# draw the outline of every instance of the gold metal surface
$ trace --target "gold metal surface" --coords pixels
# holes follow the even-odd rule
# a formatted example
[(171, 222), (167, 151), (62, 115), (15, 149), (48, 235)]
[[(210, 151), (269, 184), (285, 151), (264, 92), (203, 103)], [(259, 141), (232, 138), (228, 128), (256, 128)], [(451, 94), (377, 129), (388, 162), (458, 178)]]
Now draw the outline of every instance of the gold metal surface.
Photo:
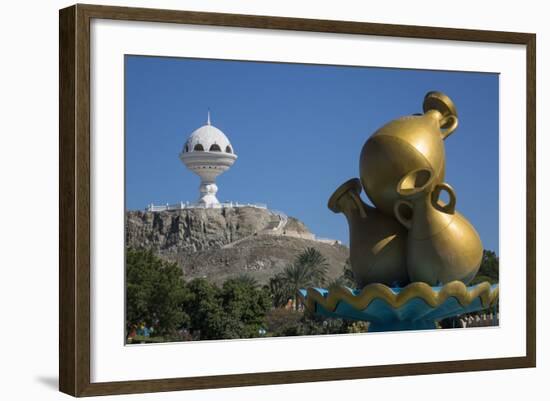
[[(395, 216), (409, 231), (407, 242), (407, 264), (410, 281), (421, 281), (433, 285), (448, 283), (455, 280), (459, 280), (467, 284), (472, 280), (479, 270), (483, 253), (483, 247), (478, 233), (465, 217), (455, 210), (456, 202), (456, 196), (452, 187), (447, 184), (434, 183), (436, 176), (434, 170), (427, 168), (421, 168), (410, 172), (403, 177), (396, 186), (396, 192), (404, 199), (396, 200), (394, 207)], [(441, 192), (446, 191), (449, 195), (450, 200), (447, 205), (438, 200)]]
[[(348, 222), (350, 233), (350, 260), (352, 268), (360, 286), (378, 282), (386, 284), (409, 282), (424, 282), (430, 285), (443, 284), (458, 280), (468, 284), (478, 272), (483, 254), (483, 247), (478, 233), (465, 217), (456, 210), (456, 196), (452, 187), (443, 182), (445, 175), (445, 155), (444, 140), (457, 129), (458, 121), (456, 109), (450, 98), (439, 92), (429, 92), (424, 96), (423, 108), (424, 114), (407, 116), (389, 122), (374, 133), (363, 146), (360, 157), (360, 182), (356, 179), (350, 180), (338, 188), (328, 201), (331, 211), (344, 213)], [(361, 184), (376, 208), (366, 205), (360, 198)], [(446, 204), (439, 200), (441, 192), (448, 192), (450, 201)], [(406, 228), (407, 232), (395, 227), (398, 220)]]
[(355, 295), (350, 289), (343, 287), (335, 287), (331, 289), (326, 297), (313, 288), (308, 288), (305, 303), (307, 310), (315, 311), (315, 304), (319, 304), (327, 311), (334, 312), (340, 302), (344, 301), (358, 311), (365, 310), (374, 299), (381, 299), (394, 308), (400, 308), (414, 298), (420, 298), (433, 308), (437, 307), (444, 303), (448, 298), (453, 297), (464, 307), (469, 306), (475, 299), (480, 298), (483, 308), (487, 308), (493, 305), (498, 301), (499, 287), (492, 289), (488, 282), (481, 283), (469, 290), (462, 281), (454, 281), (446, 284), (438, 290), (423, 282), (414, 282), (405, 287), (398, 293), (393, 292), (390, 288), (382, 284), (370, 284), (364, 287), (360, 293)]
[(370, 283), (384, 283), (390, 285), (397, 283), (402, 286), (409, 283), (406, 264), (406, 246), (407, 230), (397, 222), (394, 218), (384, 215), (374, 208), (367, 205), (360, 199), (361, 187), (360, 179), (354, 178), (341, 185), (333, 194), (329, 200), (328, 206), (334, 213), (342, 213), (346, 216), (349, 228), (350, 248), (350, 264), (358, 285), (362, 287)]
[(396, 190), (397, 183), (403, 176), (411, 171), (421, 168), (431, 168), (435, 173), (435, 183), (443, 183), (445, 175), (445, 151), (443, 142), (458, 126), (457, 112), (452, 100), (442, 93), (438, 92), (430, 92), (425, 96), (423, 106), (424, 114), (407, 116), (392, 121), (377, 130), (367, 141), (362, 149), (360, 157), (360, 172), (361, 182), (365, 191), (375, 206), (387, 215), (393, 215), (394, 202), (400, 198)]

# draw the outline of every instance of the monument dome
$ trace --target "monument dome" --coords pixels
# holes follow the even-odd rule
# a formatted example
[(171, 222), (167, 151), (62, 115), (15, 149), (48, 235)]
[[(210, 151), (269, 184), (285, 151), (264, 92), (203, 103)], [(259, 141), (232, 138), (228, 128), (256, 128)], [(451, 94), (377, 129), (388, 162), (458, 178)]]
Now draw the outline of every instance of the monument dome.
[(210, 119), (210, 114), (208, 113), (207, 124), (195, 130), (189, 137), (184, 146), (183, 153), (197, 151), (224, 152), (229, 154), (233, 153), (233, 149), (229, 140), (225, 134), (219, 129), (211, 124)]

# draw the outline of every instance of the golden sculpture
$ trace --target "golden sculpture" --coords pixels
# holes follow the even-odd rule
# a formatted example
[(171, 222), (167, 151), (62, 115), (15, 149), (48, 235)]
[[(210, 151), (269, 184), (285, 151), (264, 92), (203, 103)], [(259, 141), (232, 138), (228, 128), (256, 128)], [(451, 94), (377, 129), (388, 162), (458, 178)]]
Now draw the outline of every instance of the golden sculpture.
[(421, 168), (431, 168), (436, 174), (435, 183), (440, 183), (444, 181), (445, 173), (445, 151), (443, 142), (458, 126), (457, 112), (453, 103), (447, 96), (439, 92), (429, 92), (425, 97), (423, 104), (424, 114), (407, 116), (392, 121), (377, 130), (364, 145), (360, 157), (360, 173), (361, 181), (366, 193), (376, 207), (388, 215), (393, 215), (393, 204), (400, 197), (396, 190), (397, 184), (402, 177), (411, 171)]
[[(396, 217), (409, 231), (407, 243), (407, 262), (409, 278), (414, 282), (421, 281), (433, 285), (459, 280), (467, 284), (472, 280), (479, 270), (483, 254), (483, 248), (478, 233), (465, 217), (455, 210), (456, 202), (456, 195), (451, 186), (445, 183), (441, 184), (433, 184), (435, 176), (434, 170), (418, 169), (404, 176), (397, 186), (397, 192), (404, 198), (396, 201), (394, 208)], [(439, 199), (441, 191), (447, 191), (450, 199), (448, 204), (443, 204)]]
[[(465, 217), (455, 210), (456, 196), (451, 186), (445, 183), (445, 156), (444, 141), (458, 126), (457, 112), (452, 100), (441, 92), (428, 92), (423, 101), (424, 114), (407, 116), (392, 121), (376, 131), (366, 142), (360, 154), (360, 180), (352, 179), (340, 186), (330, 198), (328, 206), (335, 213), (345, 213), (350, 231), (350, 263), (357, 282), (361, 287), (374, 283), (393, 284), (397, 283), (422, 282), (432, 285), (445, 284), (457, 280), (467, 284), (474, 278), (481, 264), (483, 249), (479, 235)], [(361, 185), (375, 206), (369, 206), (360, 199)], [(446, 191), (451, 199), (446, 205), (438, 199), (442, 191)]]
[(360, 198), (361, 186), (359, 179), (354, 178), (341, 185), (333, 194), (329, 200), (328, 206), (334, 213), (342, 213), (346, 216), (350, 232), (350, 260), (355, 279), (361, 287), (369, 283), (377, 282), (389, 285), (396, 284), (403, 285), (409, 283), (406, 262), (406, 246), (407, 232), (396, 220), (381, 213), (376, 209), (365, 204)]

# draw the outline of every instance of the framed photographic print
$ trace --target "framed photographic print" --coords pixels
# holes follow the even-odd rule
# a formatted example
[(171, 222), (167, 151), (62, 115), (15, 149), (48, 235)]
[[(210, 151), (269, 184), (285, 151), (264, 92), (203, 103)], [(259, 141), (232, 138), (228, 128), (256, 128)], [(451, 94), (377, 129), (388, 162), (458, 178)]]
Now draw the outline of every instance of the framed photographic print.
[(60, 11), (60, 391), (76, 396), (85, 396), (532, 367), (536, 362), (535, 265), (535, 34), (86, 5), (75, 5)]

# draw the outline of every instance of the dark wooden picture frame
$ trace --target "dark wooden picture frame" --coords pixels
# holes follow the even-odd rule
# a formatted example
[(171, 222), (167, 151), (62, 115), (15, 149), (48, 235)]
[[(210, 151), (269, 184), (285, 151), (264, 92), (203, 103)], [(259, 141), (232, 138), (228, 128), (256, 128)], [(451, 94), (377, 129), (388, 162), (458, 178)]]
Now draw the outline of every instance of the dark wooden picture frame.
[[(77, 5), (60, 10), (59, 19), (60, 94), (59, 113), (60, 134), (59, 207), (60, 240), (59, 347), (59, 390), (74, 396), (85, 396), (274, 384), (471, 371), (536, 367), (536, 278), (535, 263), (536, 241), (536, 145), (535, 122), (536, 118), (535, 67), (536, 38), (535, 34), (335, 21), (244, 15), (179, 11), (86, 5)], [(526, 45), (527, 97), (527, 118), (526, 123), (527, 161), (526, 272), (526, 356), (501, 358), (307, 370), (131, 381), (91, 383), (90, 376), (90, 167), (90, 21), (95, 18), (105, 19), (172, 23), (333, 33), (512, 44)]]

